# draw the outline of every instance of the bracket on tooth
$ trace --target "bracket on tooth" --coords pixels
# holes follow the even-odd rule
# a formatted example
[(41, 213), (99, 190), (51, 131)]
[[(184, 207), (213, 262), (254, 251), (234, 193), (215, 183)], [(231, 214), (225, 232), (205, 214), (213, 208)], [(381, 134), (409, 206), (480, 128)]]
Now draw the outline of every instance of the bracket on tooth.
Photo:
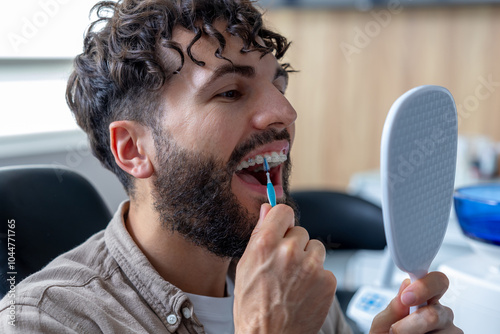
[[(264, 157), (267, 160), (270, 168), (276, 167), (287, 160), (287, 155), (282, 152), (278, 153), (279, 152), (273, 152), (269, 154), (257, 155), (253, 158), (251, 158), (246, 161), (242, 161), (237, 168), (238, 171), (252, 166), (259, 165), (263, 165), (264, 161)], [(263, 166), (262, 168), (257, 168), (255, 171), (263, 170)]]

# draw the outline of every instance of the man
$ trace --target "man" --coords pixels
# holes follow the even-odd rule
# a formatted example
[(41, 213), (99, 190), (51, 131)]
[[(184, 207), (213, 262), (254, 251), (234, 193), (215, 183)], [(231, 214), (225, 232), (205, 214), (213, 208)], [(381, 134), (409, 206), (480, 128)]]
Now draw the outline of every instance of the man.
[[(122, 204), (107, 228), (77, 248), (63, 255), (18, 286), (16, 329), (20, 332), (75, 333), (298, 333), (351, 333), (333, 296), (337, 283), (332, 273), (323, 269), (325, 250), (320, 241), (310, 240), (306, 231), (295, 225), (295, 214), (288, 192), (289, 152), (293, 142), (296, 112), (284, 96), (288, 79), (287, 66), (278, 63), (289, 45), (285, 38), (263, 27), (260, 14), (249, 1), (221, 0), (212, 1), (126, 0), (117, 4), (104, 2), (96, 8), (106, 24), (102, 30), (91, 27), (85, 39), (84, 52), (75, 59), (75, 70), (69, 79), (67, 99), (79, 125), (87, 132), (95, 155), (119, 177), (131, 199)], [(461, 333), (453, 324), (451, 311), (438, 303), (447, 288), (446, 276), (433, 272), (412, 285), (405, 281), (393, 303), (374, 320), (372, 333)], [(265, 175), (262, 171), (262, 157), (270, 158), (272, 179), (280, 204), (273, 208), (266, 201)], [(2, 332), (12, 331), (7, 322), (8, 306), (4, 300), (0, 306)], [(430, 304), (408, 316), (409, 305)]]

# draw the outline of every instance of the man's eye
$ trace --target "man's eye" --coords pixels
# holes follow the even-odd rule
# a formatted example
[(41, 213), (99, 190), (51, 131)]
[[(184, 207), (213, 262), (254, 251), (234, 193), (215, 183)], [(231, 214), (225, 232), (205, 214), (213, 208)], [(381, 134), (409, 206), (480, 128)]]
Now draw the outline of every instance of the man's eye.
[(221, 97), (229, 99), (236, 99), (240, 97), (241, 97), (241, 93), (239, 91), (235, 90), (231, 90), (218, 94), (219, 97)]
[(279, 90), (281, 94), (285, 95), (286, 89), (287, 87), (282, 85), (276, 84), (275, 85), (276, 89), (278, 89)]

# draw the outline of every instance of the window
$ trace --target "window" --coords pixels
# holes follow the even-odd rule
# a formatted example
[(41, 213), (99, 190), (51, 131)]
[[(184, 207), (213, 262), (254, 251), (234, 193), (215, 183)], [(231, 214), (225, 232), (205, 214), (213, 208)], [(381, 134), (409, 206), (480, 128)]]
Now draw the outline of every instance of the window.
[(82, 50), (84, 33), (90, 22), (89, 11), (97, 0), (25, 0), (21, 1), (3, 1), (0, 16), (0, 78), (0, 111), (2, 118), (0, 125), (0, 137), (23, 134), (51, 132), (78, 129), (65, 102), (65, 91), (66, 81), (72, 67), (72, 59)]

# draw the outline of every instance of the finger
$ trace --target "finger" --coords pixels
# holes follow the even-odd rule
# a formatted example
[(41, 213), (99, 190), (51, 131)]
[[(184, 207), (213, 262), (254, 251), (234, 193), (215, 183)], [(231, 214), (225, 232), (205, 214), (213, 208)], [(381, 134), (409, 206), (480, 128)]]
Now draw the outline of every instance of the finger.
[(426, 306), (419, 309), (404, 319), (394, 324), (392, 328), (393, 333), (413, 333), (417, 334), (422, 333), (436, 332), (443, 333), (461, 333), (461, 331), (453, 325), (453, 312), (449, 308), (437, 303), (437, 304)]
[(401, 295), (403, 290), (410, 284), (410, 280), (406, 278), (401, 285), (399, 291), (397, 295), (390, 303), (385, 310), (376, 315), (372, 323), (370, 334), (374, 334), (387, 333), (393, 324), (397, 322), (409, 314), (409, 308), (401, 303)]
[[(305, 249), (306, 253), (308, 257), (308, 266), (307, 271), (312, 272), (320, 269), (324, 269), (324, 264), (326, 256), (326, 251), (323, 243), (318, 240), (313, 239), (308, 242)], [(336, 285), (336, 278), (335, 280), (335, 287)]]
[(259, 221), (253, 231), (246, 249), (255, 249), (268, 250), (273, 248), (281, 241), (288, 230), (294, 226), (294, 212), (291, 207), (281, 204), (280, 204), (271, 209), (269, 204), (262, 204)]
[(259, 233), (264, 230), (266, 230), (280, 236), (282, 239), (288, 230), (294, 226), (295, 221), (294, 216), (294, 212), (292, 208), (288, 206), (283, 204), (279, 204), (272, 208), (269, 208), (270, 205), (266, 203), (261, 208), (261, 210), (268, 211), (267, 214), (260, 214), (265, 216), (263, 219), (259, 219), (258, 228)]
[(402, 303), (407, 306), (416, 306), (424, 303), (433, 304), (437, 303), (449, 287), (449, 280), (443, 273), (437, 272), (431, 272), (423, 278), (416, 281), (409, 285), (403, 292), (401, 298)]
[(307, 232), (304, 228), (300, 227), (293, 227), (288, 230), (285, 235), (278, 244), (276, 244), (279, 256), (281, 257), (281, 264), (286, 266), (292, 263), (296, 264), (300, 264), (304, 260), (305, 256), (305, 248), (309, 240), (309, 236)]
[(321, 262), (323, 265), (326, 257), (326, 250), (324, 244), (318, 240), (314, 239), (310, 240), (309, 240), (305, 248), (305, 251), (311, 255), (309, 256), (314, 256), (318, 258)]
[(264, 220), (267, 215), (272, 208), (271, 204), (265, 203), (263, 205), (262, 203), (260, 210), (259, 219), (252, 233), (253, 234), (257, 233), (259, 231)]
[(299, 226), (295, 226), (289, 229), (288, 229), (284, 236), (285, 240), (294, 240), (297, 246), (300, 250), (305, 250), (306, 246), (310, 239), (309, 238), (309, 234), (305, 228)]

